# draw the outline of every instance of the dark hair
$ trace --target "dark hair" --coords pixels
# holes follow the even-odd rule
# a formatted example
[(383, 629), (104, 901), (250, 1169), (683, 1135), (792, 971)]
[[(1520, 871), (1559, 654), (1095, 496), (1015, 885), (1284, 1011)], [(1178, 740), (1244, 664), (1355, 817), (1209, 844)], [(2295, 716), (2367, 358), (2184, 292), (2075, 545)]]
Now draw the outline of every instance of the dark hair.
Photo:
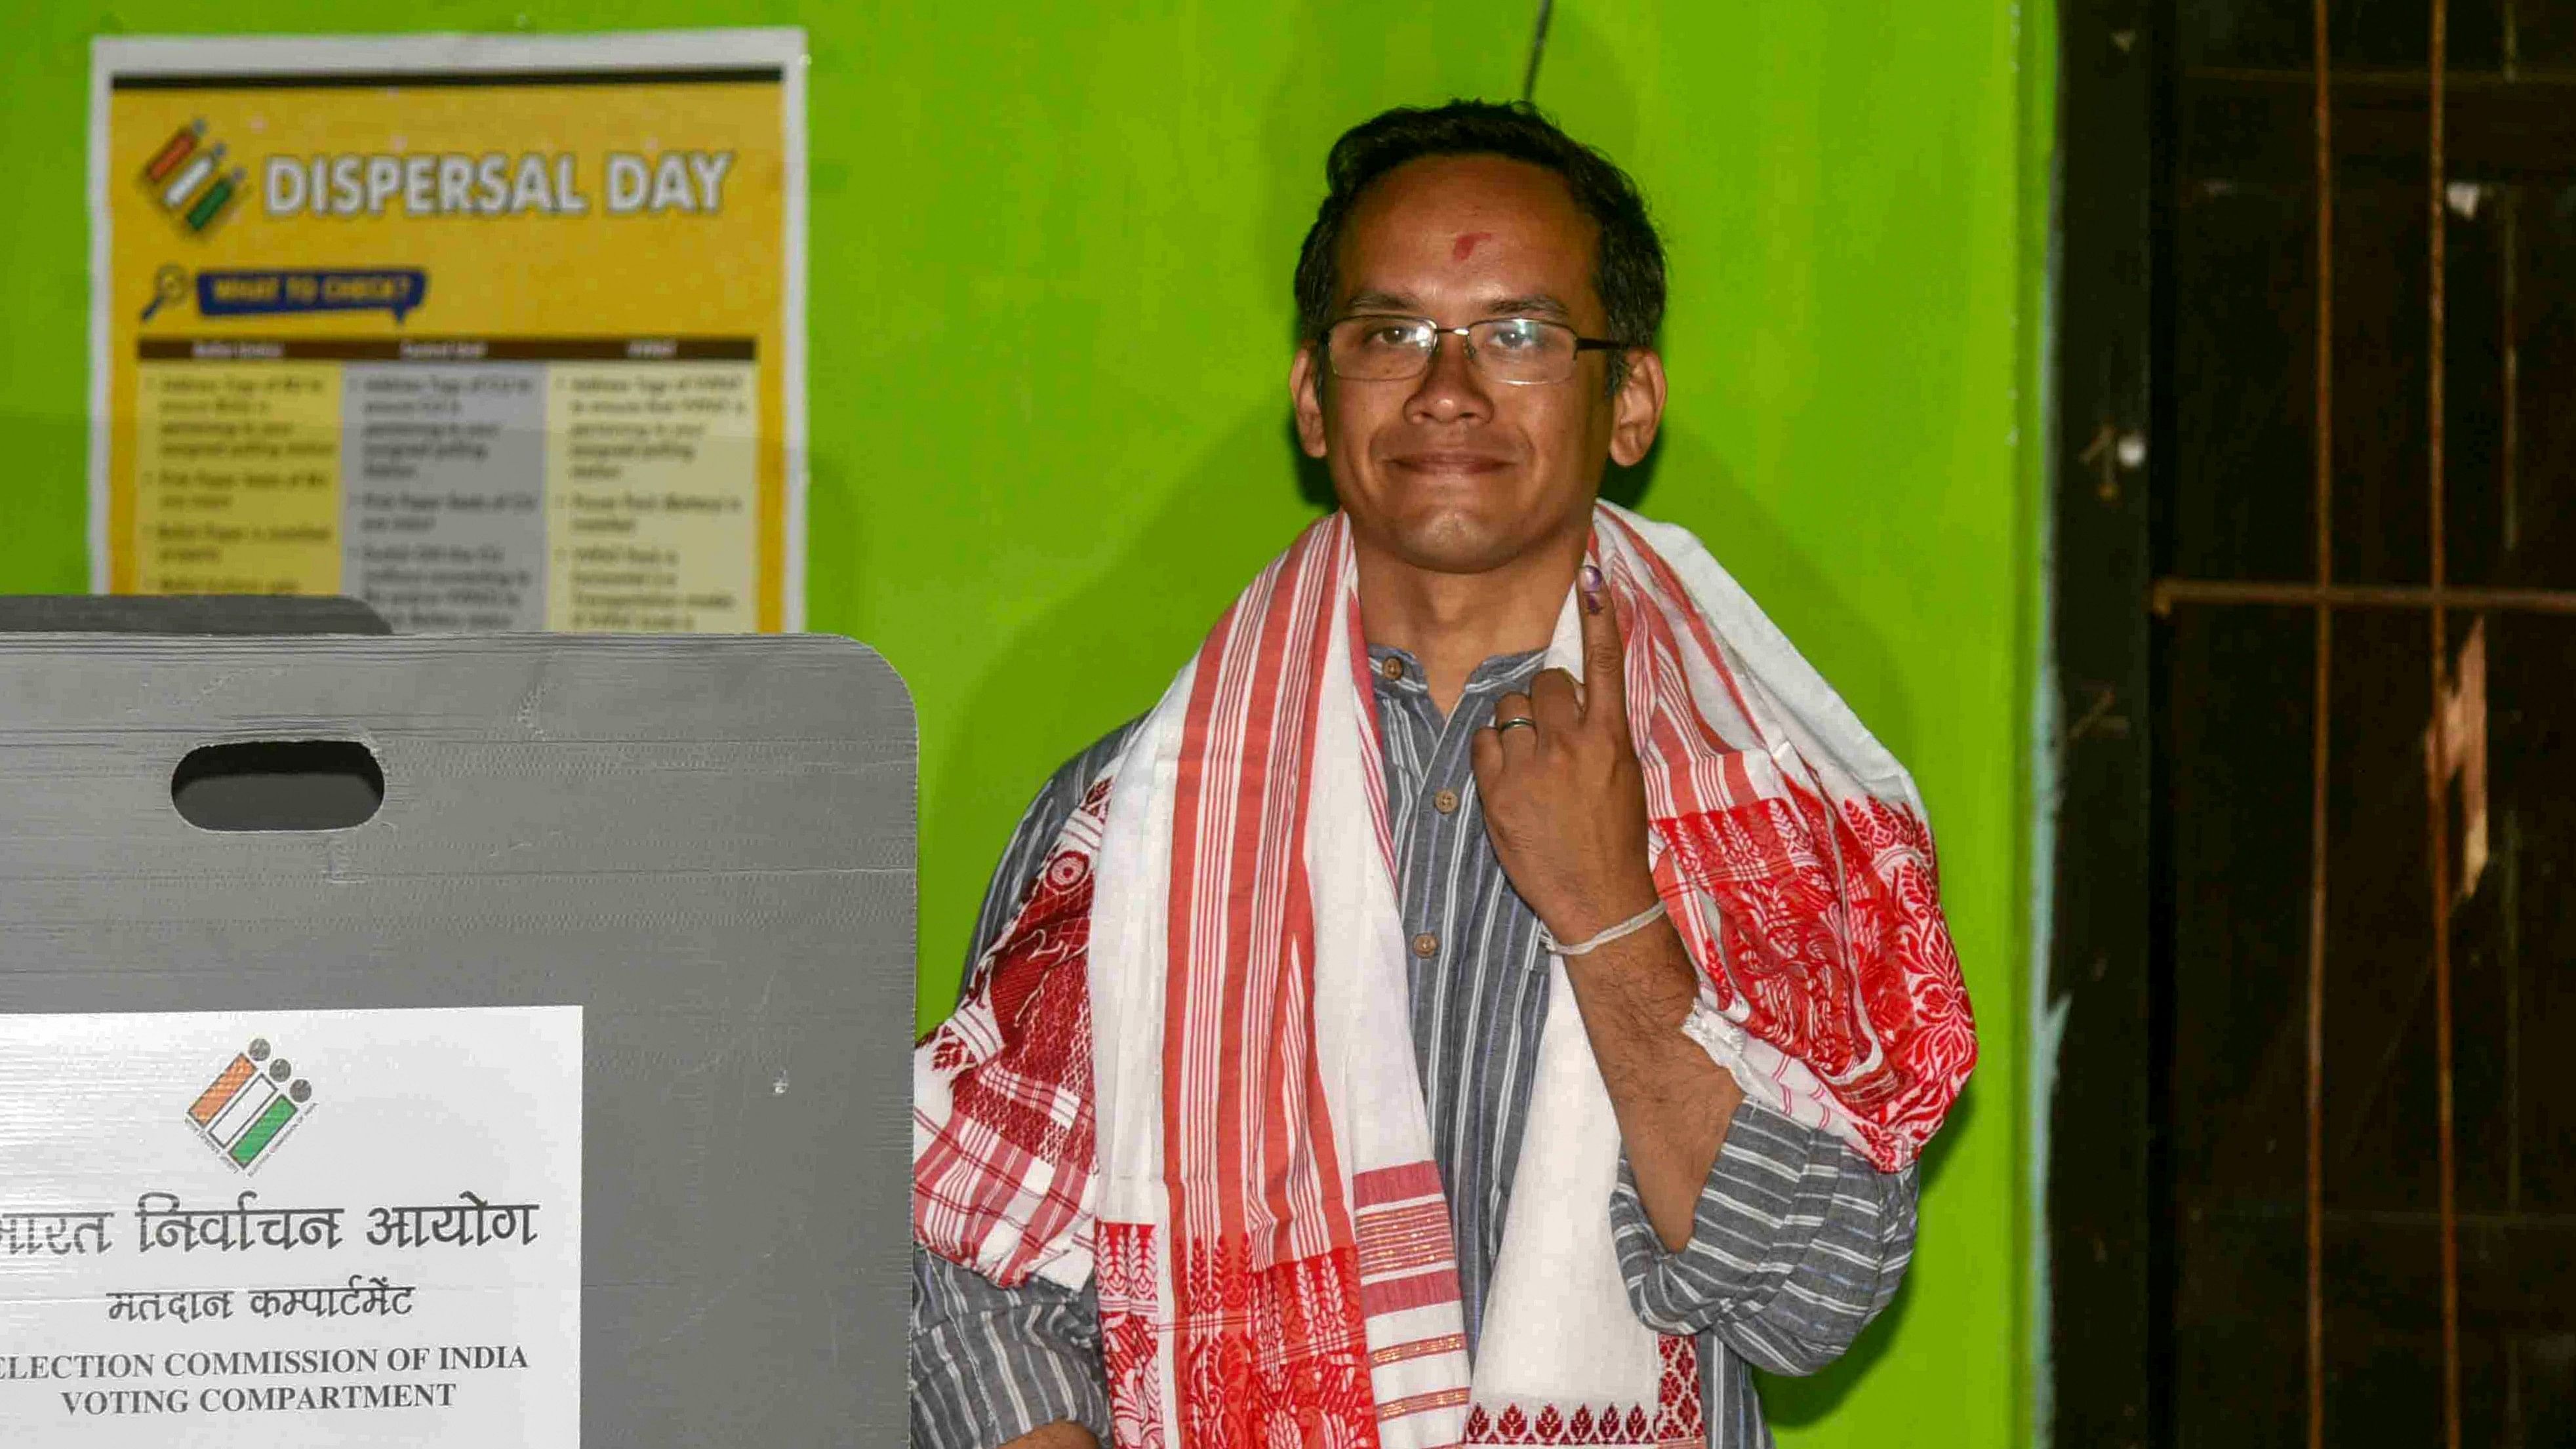
[(1348, 130), (1334, 143), (1326, 162), (1328, 189), (1303, 244), (1294, 281), (1301, 337), (1309, 342), (1323, 336), (1337, 286), (1337, 247), (1344, 225), (1364, 192), (1384, 175), (1412, 161), (1434, 156), (1497, 155), (1542, 166), (1562, 177), (1576, 204), (1598, 227), (1594, 284), (1606, 311), (1611, 339), (1634, 345), (1652, 344), (1665, 304), (1665, 265), (1661, 242), (1633, 179), (1601, 153), (1573, 139), (1530, 103), (1454, 100), (1437, 108), (1392, 108)]

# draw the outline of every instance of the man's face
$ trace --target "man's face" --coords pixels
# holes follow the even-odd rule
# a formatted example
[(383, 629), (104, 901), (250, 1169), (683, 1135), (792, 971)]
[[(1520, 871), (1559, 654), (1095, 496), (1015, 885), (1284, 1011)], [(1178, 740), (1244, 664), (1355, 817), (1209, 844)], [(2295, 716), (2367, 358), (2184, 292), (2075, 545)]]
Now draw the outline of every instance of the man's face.
[[(1313, 345), (1300, 350), (1291, 377), (1301, 443), (1310, 455), (1327, 459), (1340, 502), (1363, 542), (1418, 568), (1457, 575), (1490, 571), (1585, 530), (1607, 457), (1634, 464), (1651, 444), (1664, 395), (1659, 361), (1644, 349), (1631, 350), (1628, 376), (1614, 395), (1606, 387), (1612, 352), (1584, 352), (1566, 381), (1523, 386), (1490, 380), (1469, 362), (1459, 337), (1445, 337), (1424, 373), (1398, 382), (1334, 378)], [(1340, 236), (1334, 318), (1368, 312), (1430, 318), (1445, 328), (1516, 315), (1563, 323), (1585, 337), (1606, 336), (1607, 319), (1593, 282), (1597, 229), (1554, 173), (1532, 164), (1490, 155), (1418, 159), (1388, 174), (1363, 194)]]

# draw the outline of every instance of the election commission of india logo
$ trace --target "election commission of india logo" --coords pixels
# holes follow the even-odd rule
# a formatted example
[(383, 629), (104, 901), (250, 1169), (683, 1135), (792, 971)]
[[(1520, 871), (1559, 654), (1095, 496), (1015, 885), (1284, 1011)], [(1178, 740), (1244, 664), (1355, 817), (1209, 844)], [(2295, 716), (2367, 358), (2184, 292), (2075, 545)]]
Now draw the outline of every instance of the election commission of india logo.
[(309, 1112), (313, 1093), (309, 1082), (296, 1077), (288, 1059), (274, 1055), (270, 1042), (257, 1037), (221, 1067), (188, 1109), (187, 1118), (200, 1137), (237, 1170), (249, 1171), (272, 1155), (294, 1124)]

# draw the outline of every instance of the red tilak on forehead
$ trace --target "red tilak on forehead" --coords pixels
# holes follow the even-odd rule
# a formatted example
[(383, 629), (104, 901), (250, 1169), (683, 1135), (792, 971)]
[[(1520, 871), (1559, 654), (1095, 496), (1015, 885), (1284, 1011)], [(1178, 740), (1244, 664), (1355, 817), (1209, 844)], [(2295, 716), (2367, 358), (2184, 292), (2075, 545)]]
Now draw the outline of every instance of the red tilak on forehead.
[(1490, 238), (1493, 233), (1485, 232), (1460, 233), (1453, 246), (1453, 261), (1462, 262), (1468, 259), (1477, 245), (1481, 242)]

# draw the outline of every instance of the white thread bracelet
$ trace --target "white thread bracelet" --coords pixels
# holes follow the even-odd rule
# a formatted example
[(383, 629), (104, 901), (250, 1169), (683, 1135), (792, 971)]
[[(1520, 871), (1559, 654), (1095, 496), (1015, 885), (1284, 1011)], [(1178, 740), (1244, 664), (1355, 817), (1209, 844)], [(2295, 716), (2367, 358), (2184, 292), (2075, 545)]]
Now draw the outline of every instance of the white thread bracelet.
[(1559, 942), (1543, 922), (1539, 923), (1538, 932), (1541, 941), (1548, 951), (1561, 957), (1575, 957), (1587, 954), (1600, 947), (1642, 930), (1667, 913), (1666, 904), (1659, 899), (1653, 906), (1580, 942), (1569, 945)]

